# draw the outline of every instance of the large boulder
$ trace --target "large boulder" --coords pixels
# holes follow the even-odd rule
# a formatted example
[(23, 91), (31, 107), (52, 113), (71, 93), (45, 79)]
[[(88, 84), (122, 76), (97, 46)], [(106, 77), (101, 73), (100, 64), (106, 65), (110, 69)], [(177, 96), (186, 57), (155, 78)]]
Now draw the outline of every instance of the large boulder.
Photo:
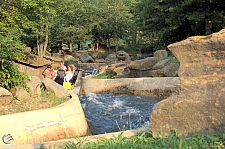
[(130, 58), (129, 54), (122, 50), (121, 51), (117, 51), (116, 54), (117, 57), (119, 61), (121, 61), (129, 63), (131, 62), (131, 58)]
[(107, 65), (114, 64), (118, 62), (118, 59), (116, 53), (111, 53), (113, 54), (110, 54), (106, 57), (105, 62)]
[(58, 67), (61, 65), (59, 64), (63, 62), (63, 58), (56, 57), (46, 56), (47, 55), (43, 56), (44, 58), (51, 61), (53, 63), (51, 64), (52, 68), (57, 69), (57, 67)]
[[(16, 62), (15, 64), (19, 70), (20, 71), (30, 76), (36, 76), (40, 78), (41, 79), (45, 78), (42, 76), (42, 72), (38, 71), (40, 70), (36, 68), (25, 64), (19, 63)], [(46, 65), (45, 70), (47, 67)], [(44, 70), (43, 74), (45, 72)]]
[(166, 50), (156, 50), (158, 51), (154, 52), (154, 57), (156, 57), (160, 59), (164, 59), (169, 56), (168, 55), (168, 54)]
[(158, 58), (154, 57), (147, 57), (147, 58), (139, 60), (132, 61), (128, 66), (130, 66), (128, 67), (132, 69), (143, 70), (147, 70), (152, 69), (152, 68), (159, 60)]
[(71, 55), (64, 55), (64, 61), (71, 61), (75, 63), (78, 63), (78, 59), (77, 59)]
[(32, 76), (28, 82), (26, 84), (30, 90), (31, 96), (32, 97), (36, 97), (40, 98), (41, 94), (41, 88), (40, 87), (42, 83), (40, 79), (38, 77), (34, 76)]
[(90, 56), (94, 59), (97, 59), (99, 54), (97, 53), (99, 52), (90, 52)]
[(95, 59), (95, 61), (93, 62), (98, 63), (105, 63), (105, 60), (103, 59)]
[(152, 77), (150, 75), (152, 71), (151, 69), (149, 70), (141, 70), (133, 69), (129, 68), (130, 72), (129, 77), (132, 78), (137, 78), (148, 77)]
[(166, 77), (165, 72), (161, 69), (157, 69), (159, 70), (153, 70), (150, 72), (150, 76), (155, 77)]
[(179, 137), (180, 136), (189, 136), (196, 132), (204, 135), (224, 131), (225, 127), (225, 104), (224, 100), (225, 94), (225, 64), (225, 30), (221, 30), (220, 32), (207, 36), (199, 36), (191, 37), (185, 40), (169, 45), (168, 48), (180, 62), (180, 67), (178, 73), (181, 83), (181, 90), (180, 95), (174, 95), (158, 103), (152, 112), (150, 118), (150, 128), (155, 137), (159, 132), (162, 135), (166, 135), (170, 132), (176, 130)]
[(79, 57), (80, 61), (83, 63), (93, 63), (94, 61), (94, 59), (87, 53), (86, 52), (82, 53)]
[(7, 105), (13, 100), (13, 96), (12, 93), (11, 93), (7, 90), (4, 88), (0, 87), (0, 106), (2, 106), (3, 104), (3, 106)]
[(164, 67), (162, 68), (164, 69), (162, 69), (166, 77), (176, 77), (179, 69), (179, 65), (176, 63), (170, 63)]
[(130, 71), (127, 64), (125, 63), (120, 63), (120, 65), (117, 64), (117, 66), (113, 71), (114, 75), (115, 74), (117, 75), (114, 77), (119, 78), (128, 78), (130, 73)]
[(155, 70), (164, 68), (164, 67), (170, 63), (170, 59), (164, 59), (166, 60), (162, 60), (158, 62), (154, 65), (152, 69)]
[(40, 78), (41, 80), (43, 79), (43, 75), (42, 75), (49, 64), (50, 66), (52, 62), (51, 61), (46, 59), (30, 53), (26, 53), (26, 59), (24, 60), (19, 60), (15, 62), (15, 63), (20, 71), (23, 72), (28, 75), (32, 76), (36, 76)]
[(25, 101), (31, 99), (31, 94), (27, 92), (24, 88), (17, 88), (16, 91), (16, 98), (20, 101)]

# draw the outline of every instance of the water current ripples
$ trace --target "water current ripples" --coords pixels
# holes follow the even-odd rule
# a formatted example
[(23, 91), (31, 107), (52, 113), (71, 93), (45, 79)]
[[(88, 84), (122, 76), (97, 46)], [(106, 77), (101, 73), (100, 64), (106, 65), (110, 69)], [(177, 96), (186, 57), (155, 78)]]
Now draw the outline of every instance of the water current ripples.
[(98, 94), (90, 93), (86, 96), (79, 96), (80, 101), (82, 106), (84, 110), (85, 115), (88, 121), (89, 127), (93, 135), (113, 132), (130, 129), (131, 128), (133, 129), (141, 127), (149, 126), (149, 120), (150, 114), (157, 103), (158, 103), (160, 99), (148, 97), (121, 95), (116, 96), (111, 94)]

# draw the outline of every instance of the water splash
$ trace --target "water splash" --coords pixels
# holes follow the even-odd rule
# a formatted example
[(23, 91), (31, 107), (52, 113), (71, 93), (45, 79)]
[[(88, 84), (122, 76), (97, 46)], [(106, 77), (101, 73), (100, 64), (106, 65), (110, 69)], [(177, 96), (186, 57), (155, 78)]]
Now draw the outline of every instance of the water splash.
[[(159, 99), (155, 98), (135, 96), (121, 95), (117, 96), (110, 94), (100, 94), (90, 93), (86, 96), (79, 96), (80, 101), (84, 110), (85, 115), (88, 120), (90, 130), (93, 135), (114, 132), (119, 131), (118, 126), (117, 126), (115, 121), (117, 121), (119, 125), (125, 125), (130, 120), (132, 124), (132, 129), (139, 128), (141, 124), (141, 126), (149, 126), (149, 120), (150, 114), (153, 109), (157, 103), (158, 103)], [(128, 127), (124, 127), (125, 130), (130, 128)], [(120, 116), (122, 116), (122, 119), (120, 119)], [(130, 117), (127, 116), (129, 115)]]

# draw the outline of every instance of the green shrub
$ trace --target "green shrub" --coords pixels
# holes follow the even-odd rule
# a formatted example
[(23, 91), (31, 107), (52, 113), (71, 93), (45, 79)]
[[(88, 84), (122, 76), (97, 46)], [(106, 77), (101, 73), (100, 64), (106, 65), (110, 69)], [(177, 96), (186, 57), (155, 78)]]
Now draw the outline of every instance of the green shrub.
[(113, 79), (114, 78), (112, 74), (110, 73), (99, 73), (99, 74), (92, 76), (92, 78), (97, 79)]
[(12, 62), (8, 61), (0, 61), (1, 62), (0, 73), (0, 86), (12, 92), (13, 89), (17, 86), (21, 87), (27, 90), (28, 92), (28, 89), (25, 83), (25, 81), (29, 79), (28, 75), (25, 74), (19, 71), (18, 69)]
[[(180, 64), (179, 60), (175, 57), (170, 56), (164, 59), (170, 59), (170, 62), (175, 63), (177, 63), (179, 66)], [(163, 58), (162, 60), (164, 60)]]
[(68, 59), (70, 60), (65, 60), (64, 63), (70, 64), (74, 64), (74, 65), (78, 62), (72, 59)]
[(180, 64), (179, 60), (175, 57), (174, 57), (169, 60), (173, 63), (177, 63), (179, 66)]

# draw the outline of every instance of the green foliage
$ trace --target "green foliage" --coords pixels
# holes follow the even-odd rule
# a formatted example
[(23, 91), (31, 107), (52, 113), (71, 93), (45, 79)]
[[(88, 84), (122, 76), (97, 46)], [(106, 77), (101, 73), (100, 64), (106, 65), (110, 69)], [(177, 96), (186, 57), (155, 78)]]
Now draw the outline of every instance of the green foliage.
[(114, 78), (112, 74), (110, 73), (99, 73), (99, 74), (92, 76), (92, 78), (97, 79), (113, 79)]
[(12, 62), (6, 61), (1, 61), (0, 74), (0, 86), (9, 90), (9, 91), (13, 91), (12, 90), (15, 86), (24, 87), (22, 88), (27, 89), (27, 87), (25, 83), (26, 80), (28, 80), (28, 76), (23, 73), (21, 73), (18, 69)]
[(92, 32), (93, 39), (97, 42), (101, 44), (107, 44), (109, 48), (111, 44), (112, 45), (117, 45), (120, 39), (128, 40), (135, 35), (135, 30), (133, 24), (133, 18), (132, 20), (133, 15), (130, 10), (131, 6), (132, 6), (133, 2), (129, 3), (129, 5), (127, 5), (126, 1), (118, 0), (114, 1), (110, 0), (102, 0), (100, 1), (95, 1), (95, 4), (92, 5), (92, 10), (94, 10), (95, 14), (92, 18), (96, 20), (93, 23), (92, 30), (91, 28)]
[(219, 0), (212, 0), (208, 1), (202, 0), (187, 0), (183, 1), (173, 0), (149, 0), (145, 1), (139, 1), (139, 2), (134, 9), (135, 19), (136, 24), (139, 26), (139, 30), (143, 31), (143, 40), (151, 45), (154, 40), (157, 44), (161, 45), (166, 44), (166, 45), (185, 39), (190, 36), (203, 35), (207, 34), (205, 29), (207, 24), (205, 20), (206, 18), (206, 12), (207, 14), (206, 8), (210, 8), (211, 19), (212, 23), (212, 32), (216, 32), (224, 28), (225, 24), (224, 22), (225, 18), (225, 13), (223, 9), (225, 4), (225, 1)]
[(99, 139), (99, 141), (95, 142), (87, 142), (86, 144), (85, 140), (81, 141), (80, 141), (76, 144), (72, 142), (67, 143), (63, 144), (65, 145), (58, 148), (67, 149), (74, 148), (81, 149), (79, 148), (86, 149), (91, 149), (106, 148), (127, 149), (136, 149), (138, 148), (143, 149), (141, 148), (160, 149), (164, 148), (167, 149), (204, 149), (208, 148), (223, 149), (225, 146), (224, 138), (225, 134), (225, 132), (210, 136), (206, 136), (196, 135), (192, 137), (186, 138), (180, 138), (175, 135), (171, 134), (168, 135), (168, 137), (161, 137), (153, 138), (152, 134), (150, 132), (146, 132), (146, 133), (137, 134), (137, 135), (131, 137), (131, 138), (124, 137), (122, 136), (122, 132), (119, 136), (112, 138), (108, 139), (104, 138)]
[(170, 62), (175, 63), (177, 63), (179, 66), (180, 64), (179, 60), (175, 57), (171, 56), (168, 57), (164, 59), (170, 59)]
[(169, 60), (173, 63), (176, 63), (180, 65), (180, 63), (178, 59), (174, 57)]
[(68, 59), (70, 60), (64, 60), (64, 63), (70, 64), (74, 64), (74, 65), (78, 62), (72, 59)]
[(26, 86), (24, 82), (27, 78), (27, 76), (20, 72), (19, 72), (18, 68), (13, 65), (12, 61), (16, 59), (19, 60), (23, 58), (25, 56), (23, 51), (25, 46), (21, 41), (20, 38), (23, 34), (22, 30), (20, 27), (23, 22), (19, 22), (22, 20), (20, 20), (22, 16), (19, 10), (20, 6), (20, 3), (16, 3), (15, 1), (10, 2), (6, 1), (2, 1), (1, 3), (0, 20), (0, 31), (1, 29), (0, 36), (0, 86), (5, 88), (11, 91), (16, 86), (20, 86), (25, 88), (26, 90)]
[(63, 1), (59, 1), (57, 7), (58, 5), (58, 9), (56, 9), (57, 15), (54, 20), (54, 23), (52, 27), (53, 31), (52, 34), (52, 38), (56, 38), (56, 40), (68, 43), (69, 42), (73, 42), (77, 43), (79, 41), (84, 41), (89, 39), (88, 32), (90, 28), (89, 26), (91, 22), (89, 22), (90, 15), (89, 11), (90, 9), (91, 11), (89, 2), (77, 0), (67, 0)]

